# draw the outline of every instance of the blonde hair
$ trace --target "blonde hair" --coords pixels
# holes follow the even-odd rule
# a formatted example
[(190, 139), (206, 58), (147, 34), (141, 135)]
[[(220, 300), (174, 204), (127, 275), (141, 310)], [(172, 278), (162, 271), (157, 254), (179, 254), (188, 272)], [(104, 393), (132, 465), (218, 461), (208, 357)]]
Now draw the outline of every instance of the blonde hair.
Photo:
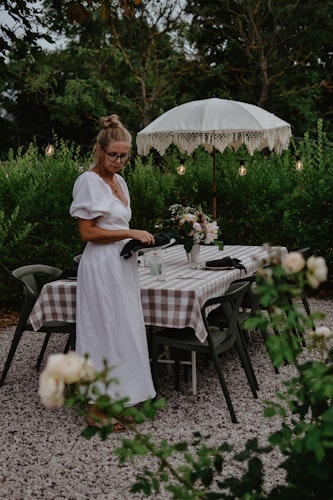
[(94, 149), (94, 164), (97, 165), (98, 161), (98, 149), (106, 150), (111, 142), (126, 142), (131, 148), (132, 142), (132, 137), (130, 133), (124, 126), (121, 121), (119, 115), (113, 114), (108, 116), (102, 117), (100, 121), (100, 125), (101, 129), (96, 138), (96, 141)]

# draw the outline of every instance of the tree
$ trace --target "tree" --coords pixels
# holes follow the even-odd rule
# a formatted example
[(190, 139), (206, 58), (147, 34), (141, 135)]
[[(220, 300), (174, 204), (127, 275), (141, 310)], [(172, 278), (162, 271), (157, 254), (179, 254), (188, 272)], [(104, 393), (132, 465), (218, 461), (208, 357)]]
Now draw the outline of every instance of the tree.
[[(5, 107), (21, 118), (21, 125), (27, 120), (26, 103), (31, 101), (44, 115), (47, 130), (50, 126), (63, 136), (86, 144), (95, 133), (100, 117), (112, 111), (118, 113), (134, 133), (147, 124), (163, 110), (173, 106), (180, 89), (181, 80), (187, 65), (186, 59), (178, 44), (177, 30), (181, 27), (181, 13), (179, 0), (169, 0), (161, 4), (155, 0), (143, 2), (128, 13), (119, 7), (119, 1), (96, 2), (88, 4), (90, 8), (76, 22), (75, 17), (71, 23), (63, 15), (65, 7), (69, 7), (69, 2), (62, 2), (62, 11), (55, 10), (52, 2), (46, 0), (43, 22), (51, 32), (67, 37), (66, 48), (44, 53), (32, 60), (19, 60), (10, 56), (11, 79), (8, 83), (7, 90), (15, 88), (15, 101), (8, 102), (8, 91), (3, 98), (6, 102)], [(21, 105), (21, 113), (14, 109), (16, 105)], [(75, 13), (83, 12), (80, 7)], [(66, 13), (73, 15), (71, 10)]]
[(213, 91), (221, 93), (221, 89), (226, 96), (256, 104), (265, 108), (294, 123), (298, 134), (308, 131), (310, 126), (314, 129), (318, 119), (324, 113), (330, 118), (333, 106), (331, 95), (333, 84), (332, 57), (333, 53), (333, 40), (326, 35), (333, 29), (333, 2), (324, 0), (319, 0), (314, 8), (312, 1), (266, 0), (227, 0), (207, 2), (203, 0), (187, 0), (187, 13), (192, 16), (190, 32), (190, 40), (197, 51), (198, 58), (204, 63), (208, 81), (214, 85)]

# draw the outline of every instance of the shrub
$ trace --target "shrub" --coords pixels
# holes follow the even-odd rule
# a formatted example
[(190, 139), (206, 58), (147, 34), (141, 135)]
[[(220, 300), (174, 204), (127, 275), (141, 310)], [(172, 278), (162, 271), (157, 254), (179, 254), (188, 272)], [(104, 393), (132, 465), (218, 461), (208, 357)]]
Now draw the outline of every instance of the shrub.
[(15, 156), (13, 151), (9, 152), (8, 160), (0, 165), (0, 231), (1, 249), (0, 300), (4, 301), (8, 299), (12, 301), (18, 299), (17, 290), (10, 272), (18, 266), (34, 263), (43, 263), (62, 268), (71, 265), (73, 256), (83, 250), (82, 245), (79, 238), (76, 223), (70, 216), (68, 212), (72, 197), (72, 190), (74, 182), (80, 171), (79, 150), (67, 145), (62, 140), (56, 143), (56, 152), (54, 157), (46, 157), (40, 154), (37, 147), (31, 144), (25, 153), (20, 148)]
[[(40, 394), (46, 406), (61, 406), (65, 399), (63, 393), (66, 382), (73, 390), (67, 399), (67, 405), (76, 407), (80, 415), (86, 410), (92, 393), (96, 396), (97, 407), (105, 413), (106, 421), (101, 423), (100, 428), (88, 426), (83, 432), (84, 437), (90, 437), (98, 433), (103, 440), (113, 431), (112, 417), (126, 423), (125, 416), (133, 416), (134, 424), (126, 424), (134, 433), (134, 439), (123, 439), (121, 447), (116, 450), (121, 463), (139, 456), (149, 456), (157, 461), (158, 467), (152, 460), (150, 467), (137, 474), (135, 483), (131, 489), (132, 493), (140, 492), (148, 496), (159, 494), (162, 483), (173, 499), (214, 498), (241, 499), (278, 499), (321, 498), (330, 500), (333, 495), (332, 461), (333, 453), (333, 350), (321, 359), (302, 363), (299, 359), (302, 337), (294, 334), (295, 329), (302, 334), (308, 329), (317, 315), (309, 316), (303, 315), (290, 297), (300, 299), (306, 284), (319, 283), (324, 280), (327, 272), (325, 261), (321, 258), (310, 257), (306, 264), (301, 254), (290, 253), (282, 263), (274, 261), (270, 266), (258, 271), (257, 290), (264, 305), (274, 304), (269, 317), (258, 311), (257, 318), (251, 318), (245, 328), (255, 327), (265, 322), (267, 327), (275, 325), (278, 320), (282, 336), (272, 335), (269, 340), (270, 353), (276, 366), (282, 365), (286, 361), (296, 364), (296, 376), (285, 383), (286, 391), (277, 394), (278, 402), (269, 402), (265, 412), (267, 417), (278, 415), (281, 419), (281, 428), (269, 437), (270, 445), (279, 447), (285, 458), (279, 467), (286, 470), (286, 484), (275, 487), (269, 492), (263, 491), (264, 477), (261, 456), (271, 450), (271, 446), (259, 447), (256, 438), (247, 442), (245, 449), (233, 456), (234, 460), (248, 464), (241, 478), (225, 477), (223, 467), (232, 449), (226, 442), (215, 448), (209, 448), (199, 432), (194, 433), (193, 441), (171, 444), (164, 440), (157, 444), (151, 435), (142, 435), (135, 425), (146, 418), (153, 418), (159, 408), (164, 407), (165, 401), (147, 402), (140, 411), (134, 407), (126, 408), (126, 400), (112, 401), (96, 382), (104, 382), (106, 388), (111, 381), (108, 368), (94, 374), (90, 366), (88, 371), (81, 368), (89, 362), (75, 353), (68, 355), (75, 358), (76, 370), (71, 359), (70, 381), (67, 376), (65, 355), (55, 355), (40, 377)], [(320, 327), (310, 334), (315, 346), (321, 346), (320, 352), (324, 353), (326, 341), (333, 337), (333, 333), (324, 327)], [(172, 459), (176, 456), (178, 465), (173, 465)], [(77, 374), (73, 380), (73, 372)]]
[[(304, 169), (300, 172), (295, 169), (295, 158), (289, 150), (279, 155), (259, 153), (250, 156), (243, 147), (237, 152), (228, 149), (222, 153), (216, 153), (217, 221), (221, 230), (220, 239), (226, 244), (249, 244), (260, 245), (266, 242), (294, 249), (310, 246), (315, 254), (325, 256), (331, 275), (333, 268), (333, 206), (332, 202), (333, 182), (333, 154), (331, 145), (322, 131), (322, 122), (318, 121), (318, 141), (312, 141), (307, 134), (300, 142), (291, 141), (293, 148), (303, 161)], [(72, 257), (83, 250), (84, 246), (79, 237), (75, 220), (70, 217), (68, 211), (72, 198), (72, 187), (79, 173), (88, 167), (89, 158), (71, 144), (56, 139), (56, 154), (50, 158), (40, 154), (36, 146), (31, 144), (27, 151), (9, 152), (7, 161), (0, 165), (0, 229), (2, 248), (0, 272), (0, 301), (17, 299), (17, 291), (11, 276), (11, 270), (21, 265), (40, 262), (63, 268), (72, 265)], [(156, 225), (167, 218), (169, 206), (178, 203), (185, 206), (201, 206), (205, 213), (212, 216), (212, 191), (213, 163), (212, 156), (200, 147), (191, 156), (182, 154), (174, 147), (170, 147), (162, 158), (151, 155), (146, 158), (135, 157), (122, 173), (129, 184), (133, 216), (131, 226), (154, 232)], [(180, 159), (185, 158), (186, 174), (182, 176), (176, 175)], [(243, 177), (238, 175), (239, 162), (245, 160), (248, 174)]]

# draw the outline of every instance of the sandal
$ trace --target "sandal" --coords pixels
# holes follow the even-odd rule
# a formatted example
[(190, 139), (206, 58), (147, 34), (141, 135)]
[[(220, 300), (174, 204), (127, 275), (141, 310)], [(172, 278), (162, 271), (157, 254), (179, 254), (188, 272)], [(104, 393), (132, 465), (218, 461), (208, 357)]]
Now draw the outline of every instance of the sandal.
[(106, 417), (105, 413), (98, 409), (94, 404), (89, 405), (86, 417), (86, 420), (89, 426), (93, 426), (98, 428), (102, 428), (104, 426), (111, 424), (113, 428), (112, 432), (125, 432), (125, 426), (112, 416), (111, 421)]

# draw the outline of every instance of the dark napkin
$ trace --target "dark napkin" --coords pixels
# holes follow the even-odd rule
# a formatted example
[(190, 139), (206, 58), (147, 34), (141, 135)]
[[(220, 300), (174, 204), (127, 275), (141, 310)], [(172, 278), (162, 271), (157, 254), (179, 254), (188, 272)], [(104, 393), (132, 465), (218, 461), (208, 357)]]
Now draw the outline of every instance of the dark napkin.
[(171, 237), (169, 234), (161, 233), (155, 233), (154, 236), (155, 241), (154, 245), (148, 244), (143, 243), (136, 239), (132, 239), (125, 244), (120, 254), (122, 256), (126, 259), (131, 257), (133, 252), (136, 252), (141, 249), (145, 248), (149, 248), (153, 249), (170, 243)]
[(78, 269), (77, 267), (73, 268), (64, 269), (57, 279), (58, 280), (68, 279), (70, 278), (72, 279), (77, 277), (77, 273)]
[(206, 267), (214, 268), (225, 267), (241, 269), (246, 271), (246, 270), (245, 266), (241, 263), (241, 260), (227, 256), (223, 258), (215, 260), (205, 262)]

